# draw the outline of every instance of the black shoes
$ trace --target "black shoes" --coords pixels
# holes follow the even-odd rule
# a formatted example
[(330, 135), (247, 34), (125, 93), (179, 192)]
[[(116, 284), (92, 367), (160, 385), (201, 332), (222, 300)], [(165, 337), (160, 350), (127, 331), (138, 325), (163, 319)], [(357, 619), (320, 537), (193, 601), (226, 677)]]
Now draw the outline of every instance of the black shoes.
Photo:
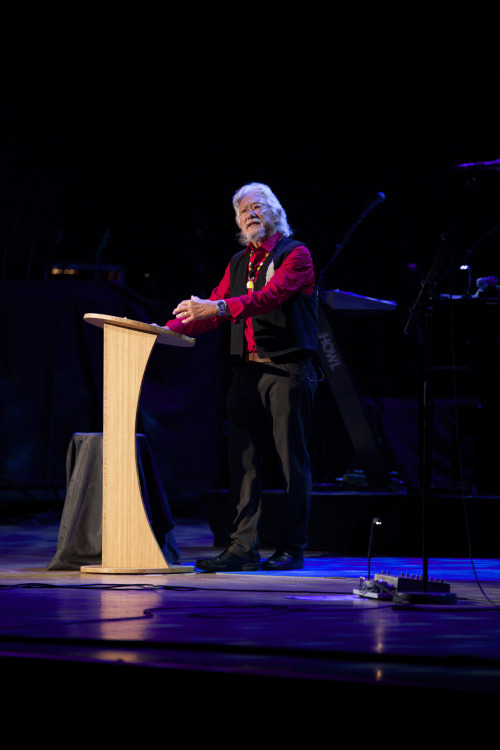
[(261, 563), (262, 570), (269, 571), (283, 571), (301, 569), (304, 567), (303, 554), (300, 552), (292, 553), (277, 550), (270, 558)]
[(223, 572), (246, 571), (256, 571), (260, 569), (260, 559), (256, 559), (252, 560), (238, 556), (228, 550), (213, 558), (207, 559), (196, 560), (195, 564), (197, 568), (206, 572)]
[(261, 568), (265, 571), (284, 571), (300, 569), (304, 568), (303, 554), (300, 552), (291, 553), (277, 550), (270, 558), (261, 563), (259, 559), (255, 559), (243, 558), (227, 550), (213, 558), (196, 560), (195, 564), (197, 569), (207, 572), (226, 572), (249, 571), (256, 571)]

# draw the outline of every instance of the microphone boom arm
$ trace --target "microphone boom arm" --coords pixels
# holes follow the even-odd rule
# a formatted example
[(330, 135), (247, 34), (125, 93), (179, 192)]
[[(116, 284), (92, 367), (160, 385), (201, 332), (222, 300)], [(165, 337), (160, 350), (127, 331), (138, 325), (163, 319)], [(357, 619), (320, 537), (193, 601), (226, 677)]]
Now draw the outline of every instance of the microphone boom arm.
[(335, 246), (335, 251), (326, 266), (322, 269), (320, 277), (320, 284), (325, 274), (328, 269), (340, 254), (346, 243), (357, 228), (374, 208), (385, 200), (385, 195), (379, 191), (374, 199), (366, 208), (359, 217), (346, 232), (341, 243)]

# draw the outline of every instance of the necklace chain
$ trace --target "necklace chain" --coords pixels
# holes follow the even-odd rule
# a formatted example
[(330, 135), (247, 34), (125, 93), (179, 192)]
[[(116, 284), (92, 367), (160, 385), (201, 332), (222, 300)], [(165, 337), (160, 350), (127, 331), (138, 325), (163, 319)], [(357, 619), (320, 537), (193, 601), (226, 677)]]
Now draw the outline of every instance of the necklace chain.
[(247, 289), (252, 290), (254, 289), (254, 281), (257, 274), (269, 255), (269, 250), (265, 255), (263, 259), (254, 267), (253, 263), (253, 259), (254, 251), (252, 250), (250, 255), (248, 267), (248, 272)]

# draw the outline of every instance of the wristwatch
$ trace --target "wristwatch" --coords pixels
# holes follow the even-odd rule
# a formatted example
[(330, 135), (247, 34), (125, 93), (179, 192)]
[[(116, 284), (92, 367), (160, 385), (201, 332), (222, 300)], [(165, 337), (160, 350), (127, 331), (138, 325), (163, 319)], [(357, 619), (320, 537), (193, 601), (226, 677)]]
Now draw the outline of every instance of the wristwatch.
[(218, 316), (223, 316), (228, 314), (228, 308), (227, 303), (223, 300), (217, 300), (216, 305), (217, 303), (218, 312)]

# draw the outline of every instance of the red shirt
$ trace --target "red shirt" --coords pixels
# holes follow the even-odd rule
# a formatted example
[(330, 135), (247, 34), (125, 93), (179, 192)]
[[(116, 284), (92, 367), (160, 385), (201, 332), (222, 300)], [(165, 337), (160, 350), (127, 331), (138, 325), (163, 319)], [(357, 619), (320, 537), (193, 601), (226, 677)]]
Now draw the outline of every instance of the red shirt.
[[(316, 287), (314, 267), (309, 250), (303, 246), (298, 246), (292, 250), (279, 267), (269, 279), (261, 291), (250, 290), (244, 295), (237, 297), (230, 297), (230, 263), (227, 267), (220, 283), (213, 291), (209, 298), (211, 300), (225, 299), (228, 306), (229, 316), (216, 316), (184, 325), (177, 319), (170, 320), (165, 326), (172, 330), (189, 336), (196, 335), (213, 329), (230, 317), (233, 321), (239, 318), (246, 319), (245, 334), (248, 352), (256, 351), (251, 316), (268, 313), (280, 306), (295, 294), (300, 293), (310, 295)], [(250, 243), (244, 252), (250, 257), (250, 251), (254, 251), (253, 263), (255, 268), (265, 258), (267, 253), (272, 251), (281, 238), (281, 233), (275, 233), (258, 248), (254, 248)]]

